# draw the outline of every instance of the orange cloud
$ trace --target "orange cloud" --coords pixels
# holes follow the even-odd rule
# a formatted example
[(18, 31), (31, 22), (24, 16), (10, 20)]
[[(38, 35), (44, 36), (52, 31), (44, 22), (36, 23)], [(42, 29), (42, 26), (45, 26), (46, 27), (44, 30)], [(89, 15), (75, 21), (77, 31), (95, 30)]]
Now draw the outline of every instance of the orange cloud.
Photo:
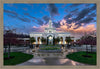
[(86, 33), (91, 32), (96, 30), (96, 29), (94, 24), (92, 24), (88, 25), (84, 26), (86, 27), (82, 26), (75, 30), (74, 31), (78, 33), (79, 32), (88, 32)]
[[(95, 30), (96, 30), (95, 25), (94, 24), (86, 25), (85, 27), (83, 23), (82, 26), (78, 27), (80, 28), (74, 29), (75, 28), (79, 25), (75, 25), (75, 23), (68, 24), (66, 20), (63, 19), (60, 23), (60, 27), (56, 29), (61, 31), (64, 32), (71, 32), (76, 33), (87, 32), (91, 32)], [(69, 25), (70, 27), (71, 28), (68, 27)]]
[[(60, 32), (69, 32), (73, 35), (78, 37), (82, 35), (84, 35), (85, 31), (87, 33), (89, 33), (96, 30), (95, 25), (96, 24), (91, 24), (84, 26), (84, 24), (81, 25), (83, 26), (78, 27), (80, 28), (74, 29), (75, 28), (79, 25), (75, 25), (75, 23), (68, 24), (66, 20), (62, 20), (60, 23), (60, 27), (55, 29), (59, 30), (57, 31)], [(70, 26), (70, 28), (67, 27)]]

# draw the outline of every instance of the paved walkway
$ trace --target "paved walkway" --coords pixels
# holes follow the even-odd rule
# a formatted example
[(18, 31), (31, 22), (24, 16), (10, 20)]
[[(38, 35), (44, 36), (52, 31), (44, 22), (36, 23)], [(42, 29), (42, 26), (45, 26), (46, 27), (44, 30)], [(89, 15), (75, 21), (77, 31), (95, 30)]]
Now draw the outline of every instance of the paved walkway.
[(65, 59), (53, 58), (43, 58), (45, 59), (39, 58), (41, 59), (37, 58), (33, 58), (23, 63), (17, 65), (20, 65), (18, 66), (25, 65), (65, 65), (72, 66), (70, 65), (75, 66), (79, 66), (77, 65), (81, 66), (88, 65), (86, 64), (80, 63), (69, 59)]
[[(26, 65), (62, 65), (75, 66), (82, 66), (87, 65), (89, 64), (85, 64), (74, 61), (66, 58), (38, 58), (34, 56), (35, 57), (23, 63), (17, 65), (17, 66)], [(82, 48), (78, 47), (80, 48), (76, 47), (72, 49), (68, 49), (67, 53), (68, 52), (71, 53), (73, 52), (77, 52), (79, 50), (83, 51), (81, 50), (84, 48), (80, 47)], [(30, 52), (29, 48), (27, 51), (26, 49), (24, 53), (26, 53), (30, 54), (29, 50)], [(85, 48), (84, 49), (85, 51)], [(32, 53), (31, 52), (31, 54), (32, 54)]]

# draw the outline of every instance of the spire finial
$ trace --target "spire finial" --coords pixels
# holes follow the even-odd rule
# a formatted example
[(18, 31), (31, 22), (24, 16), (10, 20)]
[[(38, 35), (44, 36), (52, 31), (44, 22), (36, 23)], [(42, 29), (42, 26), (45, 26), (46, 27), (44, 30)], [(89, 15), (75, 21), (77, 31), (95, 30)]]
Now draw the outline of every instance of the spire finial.
[(52, 24), (51, 15), (50, 17), (49, 24), (49, 28), (52, 28)]

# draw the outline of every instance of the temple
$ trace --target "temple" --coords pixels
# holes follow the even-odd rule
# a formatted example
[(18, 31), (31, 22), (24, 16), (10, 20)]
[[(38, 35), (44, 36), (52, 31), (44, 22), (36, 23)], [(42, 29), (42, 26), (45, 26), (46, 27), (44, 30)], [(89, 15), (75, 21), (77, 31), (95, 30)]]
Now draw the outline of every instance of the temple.
[(54, 39), (58, 37), (60, 38), (59, 44), (67, 44), (67, 42), (65, 40), (66, 37), (72, 37), (70, 38), (74, 41), (72, 42), (75, 42), (75, 40), (73, 36), (68, 32), (63, 32), (61, 33), (56, 31), (56, 27), (55, 29), (52, 25), (53, 24), (51, 18), (49, 21), (49, 26), (46, 28), (45, 28), (44, 32), (34, 32), (30, 33), (30, 37), (34, 37), (36, 41), (34, 44), (44, 44), (41, 42), (41, 38), (44, 37), (46, 40), (47, 45), (48, 44), (52, 44), (51, 45), (55, 43)]

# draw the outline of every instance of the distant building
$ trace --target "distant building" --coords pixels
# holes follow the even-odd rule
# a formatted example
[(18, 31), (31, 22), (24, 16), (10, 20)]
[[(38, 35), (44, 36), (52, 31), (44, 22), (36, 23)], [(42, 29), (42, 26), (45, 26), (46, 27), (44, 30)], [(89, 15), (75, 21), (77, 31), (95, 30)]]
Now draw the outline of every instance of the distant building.
[(7, 44), (16, 45), (21, 45), (26, 46), (30, 44), (30, 36), (28, 35), (21, 34), (17, 34), (12, 32), (8, 32), (4, 34), (4, 45), (9, 45)]
[(20, 45), (24, 45), (25, 46), (30, 45), (30, 36), (28, 35), (20, 34), (22, 35), (17, 35), (17, 40), (18, 38), (19, 42), (18, 44)]

